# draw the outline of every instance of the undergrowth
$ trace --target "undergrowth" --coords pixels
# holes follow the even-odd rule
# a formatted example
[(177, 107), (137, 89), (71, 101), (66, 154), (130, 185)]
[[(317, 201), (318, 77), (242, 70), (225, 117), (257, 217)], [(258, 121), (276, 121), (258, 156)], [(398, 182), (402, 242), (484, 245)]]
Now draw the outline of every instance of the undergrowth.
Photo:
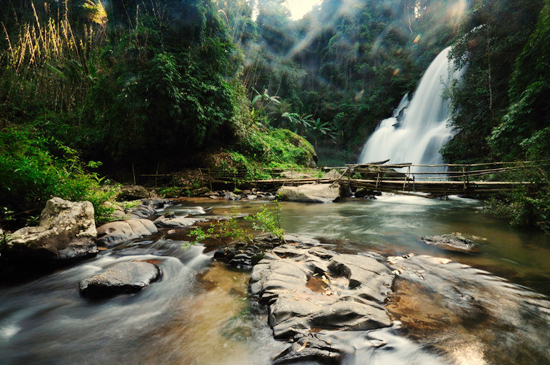
[(514, 226), (536, 227), (550, 234), (550, 181), (548, 171), (541, 168), (535, 168), (533, 169), (516, 171), (509, 174), (508, 178), (512, 181), (530, 181), (535, 183), (529, 188), (522, 187), (508, 192), (503, 192), (487, 201), (487, 207), (486, 212), (495, 216), (506, 219)]
[[(236, 210), (233, 210), (228, 219), (217, 223), (211, 223), (209, 227), (205, 229), (198, 227), (191, 230), (190, 234), (195, 239), (189, 244), (193, 245), (204, 241), (208, 239), (214, 239), (219, 244), (226, 244), (230, 242), (240, 242), (251, 243), (253, 239), (253, 231), (242, 226), (238, 219)], [(284, 240), (285, 231), (281, 226), (281, 206), (279, 202), (275, 202), (272, 206), (263, 205), (261, 210), (254, 215), (245, 217), (245, 220), (251, 221), (253, 230), (259, 231), (272, 234), (280, 240)]]
[(29, 217), (37, 216), (43, 208), (47, 200), (55, 196), (74, 201), (88, 200), (92, 203), (95, 210), (96, 220), (100, 223), (108, 220), (112, 209), (103, 205), (104, 202), (113, 199), (115, 195), (115, 188), (106, 184), (105, 180), (96, 173), (88, 171), (101, 165), (92, 161), (86, 164), (80, 159), (76, 151), (64, 145), (52, 137), (45, 137), (31, 128), (15, 127), (3, 128), (0, 134), (0, 222), (1, 226), (22, 224)]

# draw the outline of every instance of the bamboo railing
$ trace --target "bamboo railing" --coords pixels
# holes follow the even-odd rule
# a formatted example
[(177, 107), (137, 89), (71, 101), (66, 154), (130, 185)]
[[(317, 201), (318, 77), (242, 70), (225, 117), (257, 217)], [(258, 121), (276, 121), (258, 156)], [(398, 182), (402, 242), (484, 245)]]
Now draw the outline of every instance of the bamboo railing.
[[(522, 170), (532, 171), (550, 166), (550, 161), (494, 162), (490, 163), (425, 165), (408, 163), (387, 164), (388, 160), (374, 163), (360, 164), (348, 164), (344, 166), (326, 167), (322, 169), (306, 168), (279, 169), (275, 168), (238, 169), (232, 168), (224, 169), (198, 168), (202, 183), (212, 189), (220, 185), (235, 189), (244, 185), (268, 188), (274, 188), (284, 185), (295, 185), (317, 183), (335, 183), (346, 184), (354, 188), (364, 188), (379, 191), (402, 193), (428, 193), (433, 195), (470, 194), (493, 193), (523, 187), (530, 189), (535, 186), (534, 181), (515, 181), (510, 178), (510, 174)], [(159, 174), (158, 168), (156, 174), (143, 174), (142, 177), (155, 177), (155, 183), (157, 178), (170, 176), (170, 174)], [(333, 173), (330, 178), (323, 177), (324, 172), (335, 170), (337, 174)]]

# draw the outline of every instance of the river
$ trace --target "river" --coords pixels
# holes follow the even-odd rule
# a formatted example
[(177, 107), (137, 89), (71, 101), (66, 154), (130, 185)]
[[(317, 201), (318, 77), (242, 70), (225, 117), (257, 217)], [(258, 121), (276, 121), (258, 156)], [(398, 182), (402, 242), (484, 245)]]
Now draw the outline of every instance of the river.
[[(229, 270), (221, 264), (211, 264), (212, 249), (199, 245), (184, 250), (180, 241), (162, 234), (125, 244), (72, 267), (27, 282), (0, 287), (0, 364), (77, 364), (118, 363), (133, 364), (269, 364), (272, 358), (286, 347), (284, 343), (272, 339), (264, 310), (246, 298), (248, 274)], [(508, 289), (494, 292), (507, 296), (506, 303), (529, 300), (533, 308), (519, 312), (503, 312), (504, 320), (525, 313), (533, 318), (523, 318), (530, 335), (527, 347), (534, 356), (518, 355), (524, 345), (519, 334), (507, 336), (510, 328), (486, 324), (482, 328), (470, 329), (462, 325), (454, 337), (430, 329), (441, 341), (426, 345), (420, 338), (423, 332), (410, 331), (410, 336), (400, 331), (386, 330), (370, 333), (350, 333), (350, 343), (365, 341), (386, 341), (383, 350), (359, 352), (347, 362), (356, 364), (495, 363), (530, 363), (546, 360), (548, 323), (546, 315), (546, 298), (536, 293), (550, 294), (550, 245), (547, 235), (511, 228), (504, 222), (483, 214), (481, 201), (455, 197), (446, 201), (404, 196), (385, 195), (375, 200), (349, 200), (332, 204), (282, 203), (282, 224), (288, 233), (320, 238), (332, 249), (351, 252), (373, 250), (393, 257), (411, 253), (447, 259), (488, 271), (515, 283), (497, 284)], [(106, 300), (90, 301), (79, 296), (78, 282), (117, 262), (138, 259), (157, 260), (163, 273), (161, 280), (138, 294), (122, 295)], [(481, 249), (480, 255), (449, 254), (420, 242), (419, 236), (458, 232), (473, 236)], [(253, 213), (267, 202), (234, 202), (190, 199), (188, 205), (213, 206), (212, 214), (219, 214), (236, 207), (241, 211)], [(466, 338), (464, 347), (455, 357), (449, 347)], [(493, 347), (491, 338), (504, 338), (509, 340)], [(479, 270), (462, 270), (473, 277), (479, 276)], [(176, 206), (168, 209), (180, 214), (186, 207)], [(453, 323), (446, 312), (445, 324)], [(403, 312), (402, 307), (395, 309), (396, 316)], [(497, 354), (511, 351), (505, 358)], [(486, 334), (501, 331), (492, 337)], [(485, 273), (480, 280), (487, 282)], [(419, 261), (414, 265), (425, 265)]]

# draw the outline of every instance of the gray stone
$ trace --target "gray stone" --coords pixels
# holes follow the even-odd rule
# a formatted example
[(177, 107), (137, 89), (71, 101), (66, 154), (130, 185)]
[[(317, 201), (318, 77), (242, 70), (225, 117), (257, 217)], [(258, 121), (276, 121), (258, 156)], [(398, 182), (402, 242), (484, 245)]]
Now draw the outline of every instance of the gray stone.
[(147, 205), (151, 206), (156, 209), (160, 209), (164, 208), (167, 204), (170, 204), (168, 200), (162, 198), (158, 198), (148, 199), (145, 198), (140, 200), (143, 205)]
[(283, 186), (278, 190), (278, 194), (281, 200), (301, 202), (320, 203), (330, 203), (340, 197), (340, 189), (339, 184), (335, 183), (336, 184), (312, 184), (297, 186), (299, 187)]
[(127, 185), (121, 187), (117, 196), (117, 201), (128, 201), (137, 200), (150, 197), (150, 193), (143, 186), (133, 185)]
[(377, 308), (362, 301), (356, 301), (348, 297), (344, 297), (339, 301), (324, 307), (311, 315), (310, 320), (313, 327), (330, 328), (348, 330), (365, 330), (381, 328), (390, 326), (391, 322), (385, 310)]
[(157, 280), (160, 276), (160, 270), (156, 265), (146, 262), (124, 262), (116, 264), (99, 274), (83, 280), (78, 284), (82, 295), (98, 297), (110, 296), (123, 293), (134, 293), (139, 291), (146, 287), (152, 282)]
[(302, 246), (316, 246), (320, 245), (320, 241), (317, 240), (313, 238), (300, 236), (285, 234), (284, 239), (286, 243), (296, 243), (301, 245)]
[(341, 350), (342, 344), (338, 343), (335, 338), (324, 338), (323, 333), (307, 333), (309, 334), (298, 335), (292, 345), (276, 357), (273, 362), (274, 365), (303, 363), (304, 364), (342, 364), (345, 352)]
[(430, 236), (422, 237), (421, 240), (427, 244), (432, 245), (446, 251), (466, 253), (479, 253), (480, 251), (474, 242), (464, 237), (454, 234), (446, 234), (444, 235)]
[(91, 202), (72, 202), (57, 198), (50, 199), (41, 214), (39, 227), (25, 227), (13, 233), (12, 239), (8, 244), (8, 248), (13, 255), (21, 258), (25, 257), (42, 260), (62, 260), (80, 258), (98, 253), (95, 241), (97, 234), (94, 218), (94, 210)]
[(224, 199), (229, 200), (236, 201), (241, 200), (241, 196), (236, 194), (232, 192), (226, 192), (224, 196)]
[(136, 207), (129, 209), (128, 208), (127, 215), (128, 213), (128, 218), (133, 219), (148, 219), (152, 217), (157, 214), (156, 210), (153, 206), (149, 205), (143, 205), (143, 204)]
[(164, 216), (161, 216), (154, 221), (155, 226), (162, 228), (182, 228), (191, 226), (197, 222), (197, 219), (182, 217), (168, 218)]
[(344, 276), (349, 279), (349, 285), (351, 289), (359, 286), (374, 279), (381, 274), (390, 274), (390, 270), (385, 266), (374, 259), (362, 256), (354, 255), (339, 255), (333, 257), (328, 267), (334, 273)]
[(254, 268), (250, 278), (250, 293), (259, 298), (260, 303), (269, 305), (269, 323), (273, 330), (275, 338), (288, 339), (301, 334), (306, 334), (315, 329), (321, 328), (341, 331), (366, 330), (387, 327), (392, 324), (385, 308), (380, 305), (387, 299), (393, 279), (390, 269), (372, 257), (354, 255), (340, 254), (318, 247), (298, 247), (287, 244), (274, 249)]
[(138, 238), (154, 234), (158, 232), (158, 229), (152, 221), (144, 219), (132, 219), (128, 220), (108, 223), (102, 226), (97, 229), (98, 239), (98, 244), (106, 247), (110, 247), (129, 240)]

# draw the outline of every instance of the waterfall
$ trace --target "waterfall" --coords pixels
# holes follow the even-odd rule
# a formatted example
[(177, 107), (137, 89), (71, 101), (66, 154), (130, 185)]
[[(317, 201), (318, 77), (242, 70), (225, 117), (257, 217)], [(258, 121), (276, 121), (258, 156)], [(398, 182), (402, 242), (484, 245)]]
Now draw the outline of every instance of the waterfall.
[(393, 164), (402, 163), (425, 164), (430, 165), (443, 163), (442, 157), (439, 151), (443, 145), (452, 138), (452, 130), (446, 125), (449, 118), (449, 101), (443, 97), (443, 92), (455, 78), (459, 80), (464, 70), (455, 70), (453, 62), (448, 60), (449, 47), (440, 53), (428, 68), (422, 77), (413, 97), (409, 102), (408, 94), (404, 96), (392, 117), (383, 120), (365, 144), (359, 162), (364, 163), (388, 160)]

